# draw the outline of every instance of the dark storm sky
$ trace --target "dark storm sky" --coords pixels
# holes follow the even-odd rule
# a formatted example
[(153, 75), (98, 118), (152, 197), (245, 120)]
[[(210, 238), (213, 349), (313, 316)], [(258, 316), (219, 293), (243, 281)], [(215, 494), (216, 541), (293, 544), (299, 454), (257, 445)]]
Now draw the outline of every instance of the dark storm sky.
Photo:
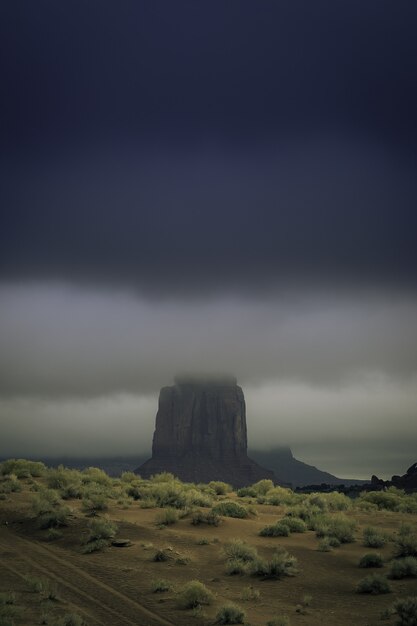
[[(378, 470), (376, 459), (363, 464), (358, 455), (385, 459), (389, 447), (395, 461), (379, 464), (380, 473), (396, 471), (414, 460), (409, 437), (416, 416), (417, 160), (417, 5), (412, 1), (212, 1), (35, 2), (14, 0), (0, 4), (1, 130), (0, 338), (1, 418), (6, 425), (1, 454), (27, 453), (79, 447), (80, 438), (86, 450), (123, 452), (148, 447), (158, 387), (170, 383), (177, 370), (232, 371), (246, 390), (249, 408), (260, 428), (248, 422), (252, 440), (259, 445), (290, 443), (307, 458), (331, 470), (360, 474)], [(113, 422), (126, 424), (115, 444)]]

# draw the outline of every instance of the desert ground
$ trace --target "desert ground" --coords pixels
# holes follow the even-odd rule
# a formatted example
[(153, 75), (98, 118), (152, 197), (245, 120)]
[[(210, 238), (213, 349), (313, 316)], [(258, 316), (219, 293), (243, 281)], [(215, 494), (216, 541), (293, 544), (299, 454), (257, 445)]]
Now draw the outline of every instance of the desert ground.
[[(375, 626), (383, 623), (417, 624), (416, 620), (402, 623), (391, 609), (396, 601), (417, 595), (417, 571), (412, 570), (413, 550), (417, 548), (417, 498), (392, 489), (381, 502), (369, 496), (352, 501), (340, 494), (301, 495), (266, 484), (254, 491), (236, 493), (216, 484), (187, 486), (167, 475), (144, 481), (130, 474), (112, 480), (99, 470), (80, 472), (66, 469), (30, 471), (13, 466), (0, 479), (0, 625), (28, 626), (33, 624), (111, 626), (204, 626), (216, 623), (243, 623), (255, 626), (308, 626)], [(230, 556), (243, 546), (257, 551), (256, 558), (268, 562), (276, 552), (286, 555), (292, 564), (274, 576), (254, 574), (252, 553), (232, 561), (241, 565), (239, 573), (231, 575)], [(260, 536), (261, 529), (290, 517), (299, 519), (306, 518), (305, 532), (292, 532), (287, 536)], [(197, 579), (211, 592), (206, 603), (192, 602), (189, 608), (184, 607), (184, 585)], [(358, 593), (356, 588), (360, 580), (375, 572), (390, 586), (387, 593)], [(394, 556), (405, 542), (411, 569), (407, 576), (392, 580)], [(382, 555), (379, 568), (360, 568), (359, 560), (368, 553)], [(384, 545), (377, 548), (364, 545), (363, 530), (369, 526)], [(215, 513), (217, 506), (226, 504), (225, 511), (234, 509), (230, 502), (245, 510), (245, 519)], [(332, 541), (331, 521), (335, 518), (352, 536)], [(245, 616), (229, 617), (221, 608), (231, 602), (244, 612)], [(93, 536), (92, 529), (97, 520), (107, 526), (107, 536)], [(119, 539), (124, 546), (113, 545)]]

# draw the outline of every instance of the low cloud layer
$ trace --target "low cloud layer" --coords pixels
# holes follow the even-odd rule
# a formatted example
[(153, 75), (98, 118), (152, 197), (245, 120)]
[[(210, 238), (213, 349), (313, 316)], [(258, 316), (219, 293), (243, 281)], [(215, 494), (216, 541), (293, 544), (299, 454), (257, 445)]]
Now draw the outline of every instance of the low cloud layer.
[(417, 302), (412, 295), (391, 299), (389, 294), (344, 293), (340, 295), (287, 292), (261, 302), (249, 298), (152, 302), (126, 292), (85, 291), (60, 285), (2, 286), (0, 361), (3, 427), (1, 454), (44, 454), (113, 455), (143, 453), (150, 449), (159, 387), (172, 384), (174, 375), (183, 372), (229, 372), (236, 375), (247, 399), (250, 446), (257, 449), (289, 444), (303, 458), (335, 473), (350, 467), (350, 474), (387, 473), (386, 453), (380, 463), (363, 460), (364, 449), (386, 451), (387, 442), (392, 442), (392, 456), (404, 466), (411, 462), (408, 444), (417, 412), (416, 374), (417, 334), (415, 325)]

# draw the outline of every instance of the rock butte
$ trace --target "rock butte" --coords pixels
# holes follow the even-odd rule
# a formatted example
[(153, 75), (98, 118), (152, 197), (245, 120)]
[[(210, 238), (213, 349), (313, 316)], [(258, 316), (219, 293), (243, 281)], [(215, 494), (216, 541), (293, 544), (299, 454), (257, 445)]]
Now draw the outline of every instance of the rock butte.
[(236, 487), (248, 485), (264, 478), (276, 480), (272, 471), (263, 468), (247, 456), (247, 442), (246, 411), (244, 395), (235, 378), (229, 377), (203, 379), (199, 378), (181, 378), (177, 377), (173, 386), (161, 388), (152, 449), (152, 457), (135, 471), (145, 478), (161, 472), (171, 472), (182, 480), (189, 482), (208, 482), (212, 480), (226, 481)]

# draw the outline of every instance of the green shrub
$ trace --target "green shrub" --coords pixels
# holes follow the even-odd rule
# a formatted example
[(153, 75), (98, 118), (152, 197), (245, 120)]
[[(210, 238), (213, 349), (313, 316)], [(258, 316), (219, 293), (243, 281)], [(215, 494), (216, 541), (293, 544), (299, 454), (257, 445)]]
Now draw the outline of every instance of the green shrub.
[(349, 518), (342, 514), (338, 514), (333, 516), (328, 516), (324, 515), (317, 518), (315, 525), (316, 534), (319, 538), (327, 536), (334, 537), (340, 541), (340, 543), (350, 543), (355, 541), (355, 530), (357, 526), (357, 522), (354, 520)]
[(162, 549), (158, 549), (154, 555), (152, 559), (155, 562), (164, 562), (168, 560), (169, 558), (168, 552), (167, 551)]
[(417, 623), (417, 597), (415, 596), (399, 600), (394, 604), (394, 609), (399, 619), (396, 623), (399, 626), (415, 626)]
[(162, 472), (151, 476), (150, 481), (154, 483), (161, 483), (172, 482), (176, 480), (174, 475), (172, 473), (168, 472)]
[(0, 483), (0, 494), (8, 494), (13, 493), (20, 492), (22, 489), (21, 485), (15, 475), (10, 474), (6, 476)]
[(380, 548), (384, 546), (387, 540), (387, 536), (376, 529), (372, 527), (366, 527), (363, 532), (363, 542), (364, 546), (374, 548)]
[(66, 468), (61, 465), (57, 468), (54, 468), (49, 470), (47, 474), (47, 486), (52, 489), (57, 489), (59, 490), (67, 488), (71, 484), (81, 484), (81, 474), (79, 471)]
[(298, 533), (302, 533), (306, 531), (307, 527), (306, 523), (300, 518), (287, 516), (281, 521), (289, 528), (290, 532)]
[(245, 613), (241, 608), (234, 604), (230, 603), (220, 608), (220, 609), (216, 615), (216, 623), (221, 624), (244, 624), (245, 618), (246, 617)]
[(263, 479), (257, 482), (252, 485), (251, 484), (251, 489), (254, 491), (255, 495), (266, 495), (270, 490), (274, 488), (274, 484), (272, 480), (268, 479)]
[(211, 543), (209, 538), (207, 537), (202, 537), (196, 541), (196, 545), (208, 545)]
[(259, 533), (260, 536), (276, 537), (281, 536), (290, 536), (290, 529), (288, 525), (284, 521), (280, 521), (275, 524), (267, 526), (260, 530)]
[(123, 471), (120, 477), (120, 480), (125, 483), (129, 483), (133, 481), (138, 479), (138, 475), (133, 472), (129, 471), (125, 471), (124, 473)]
[(210, 482), (209, 483), (209, 487), (214, 491), (216, 495), (225, 495), (230, 492), (232, 491), (232, 489), (231, 485), (221, 481), (212, 481)]
[(294, 576), (298, 573), (297, 564), (297, 559), (285, 550), (282, 550), (275, 553), (270, 560), (266, 560), (258, 558), (249, 565), (249, 571), (251, 575), (261, 577), (265, 579), (279, 579), (286, 576)]
[(173, 508), (167, 508), (162, 511), (158, 513), (155, 518), (155, 523), (163, 526), (172, 525), (179, 521), (179, 515), (177, 510)]
[(243, 588), (240, 595), (241, 600), (246, 601), (257, 601), (259, 600), (261, 595), (259, 591), (260, 590), (255, 589), (251, 586), (246, 586), (248, 587)]
[(227, 561), (225, 570), (226, 574), (231, 575), (244, 575), (248, 573), (248, 563), (239, 559), (233, 558)]
[(7, 475), (14, 474), (17, 478), (40, 477), (44, 475), (46, 471), (46, 467), (44, 463), (40, 462), (31, 461), (23, 459), (10, 459), (0, 464), (0, 475)]
[(417, 577), (417, 558), (413, 557), (406, 557), (391, 562), (389, 569), (388, 577), (392, 579), (415, 578)]
[(414, 532), (411, 526), (407, 525), (403, 525), (400, 529), (398, 534), (394, 540), (394, 555), (396, 558), (400, 557), (413, 556), (417, 556), (417, 536)]
[(83, 470), (81, 474), (81, 479), (84, 484), (95, 483), (104, 487), (110, 487), (112, 483), (112, 479), (101, 469), (96, 467), (90, 467)]
[(89, 530), (88, 541), (91, 541), (103, 539), (110, 539), (114, 537), (117, 531), (117, 525), (109, 519), (105, 518), (98, 518), (90, 521), (88, 527)]
[(243, 506), (235, 502), (231, 501), (223, 501), (216, 505), (212, 510), (216, 514), (233, 518), (239, 518), (243, 519), (248, 517), (249, 513), (247, 509)]
[(154, 593), (159, 593), (166, 592), (171, 590), (172, 586), (167, 580), (163, 579), (158, 579), (151, 582), (151, 591)]
[(14, 605), (8, 604), (0, 605), (0, 626), (15, 626), (15, 619), (21, 618), (22, 610), (21, 608)]
[(372, 574), (359, 581), (356, 588), (357, 593), (370, 594), (374, 595), (385, 594), (391, 592), (390, 586), (388, 582), (384, 576), (377, 574)]
[(92, 540), (83, 546), (82, 551), (83, 554), (87, 554), (95, 552), (104, 550), (105, 548), (109, 546), (109, 541), (108, 541), (104, 539), (99, 539), (97, 540)]
[(361, 493), (360, 498), (362, 501), (369, 502), (374, 504), (381, 510), (383, 509), (392, 511), (396, 511), (402, 500), (402, 496), (398, 493), (386, 491), (375, 491), (371, 492)]
[(106, 496), (100, 493), (91, 493), (90, 495), (83, 498), (82, 501), (82, 509), (87, 515), (92, 516), (96, 515), (100, 512), (107, 511), (108, 509), (107, 501)]
[(203, 524), (215, 526), (217, 527), (220, 523), (221, 519), (219, 515), (211, 510), (207, 512), (205, 512), (198, 510), (193, 515), (191, 521), (192, 525), (198, 525)]
[(236, 559), (244, 562), (248, 562), (253, 561), (258, 558), (258, 554), (256, 548), (239, 539), (236, 539), (226, 543), (223, 549), (223, 552), (227, 559), (232, 560)]
[(245, 487), (237, 490), (237, 496), (240, 497), (256, 497), (256, 490), (251, 487)]
[(180, 608), (187, 609), (192, 609), (203, 605), (207, 605), (211, 604), (214, 598), (213, 594), (204, 584), (197, 580), (192, 580), (184, 585), (181, 590), (178, 597), (178, 604)]
[(63, 533), (55, 528), (50, 528), (47, 532), (44, 538), (48, 541), (54, 541), (59, 539), (63, 537)]
[(323, 537), (318, 543), (318, 545), (317, 550), (323, 552), (330, 552), (332, 548), (331, 544), (330, 539), (329, 537)]
[(359, 562), (359, 568), (378, 568), (383, 567), (383, 560), (382, 556), (378, 553), (368, 553), (363, 555)]

